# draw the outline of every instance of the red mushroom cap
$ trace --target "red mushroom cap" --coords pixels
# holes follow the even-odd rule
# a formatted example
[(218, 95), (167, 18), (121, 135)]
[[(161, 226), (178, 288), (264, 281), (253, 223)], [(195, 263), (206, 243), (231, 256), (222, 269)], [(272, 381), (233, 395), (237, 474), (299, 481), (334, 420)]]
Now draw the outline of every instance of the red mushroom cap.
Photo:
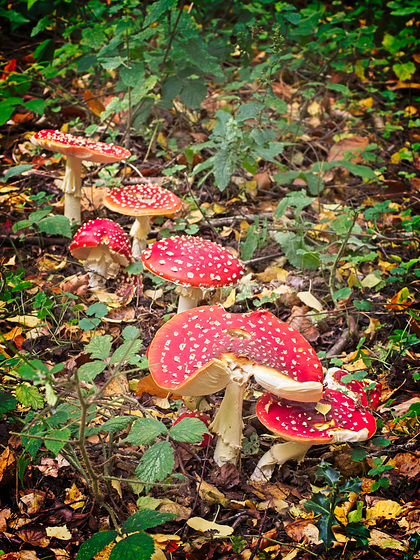
[(150, 271), (160, 277), (182, 286), (192, 286), (202, 288), (213, 288), (235, 284), (243, 274), (243, 265), (230, 251), (215, 243), (199, 237), (187, 236), (162, 239), (143, 251), (142, 256), (143, 265)]
[(123, 266), (127, 266), (133, 261), (132, 257), (130, 241), (128, 236), (120, 225), (108, 219), (94, 219), (84, 224), (77, 232), (72, 241), (69, 248), (72, 255), (77, 259), (84, 260), (88, 258), (90, 250), (95, 247), (104, 246), (108, 248), (113, 259)]
[(378, 407), (381, 401), (381, 394), (382, 388), (381, 384), (367, 379), (359, 380), (352, 380), (349, 382), (342, 381), (343, 376), (350, 375), (347, 371), (337, 368), (329, 368), (324, 381), (329, 388), (337, 390), (340, 390), (349, 396), (356, 402), (360, 402), (361, 405), (374, 409)]
[(358, 441), (363, 441), (371, 437), (376, 432), (376, 423), (372, 413), (356, 407), (354, 401), (349, 397), (340, 392), (327, 388), (324, 392), (323, 398), (317, 403), (301, 403), (279, 398), (269, 393), (265, 393), (257, 402), (256, 410), (259, 420), (274, 433), (289, 441), (296, 441), (310, 444), (319, 444), (331, 442)]
[[(195, 418), (201, 420), (208, 429), (211, 423), (211, 419), (209, 415), (201, 411), (195, 410), (197, 411), (187, 411), (181, 414), (174, 423), (175, 425), (185, 418)], [(214, 438), (212, 434), (205, 433), (201, 442), (194, 445), (197, 447), (207, 447), (211, 443)]]
[(104, 205), (109, 209), (124, 215), (137, 216), (148, 215), (146, 216), (161, 215), (171, 215), (179, 211), (182, 205), (181, 201), (175, 194), (168, 190), (155, 184), (139, 184), (137, 185), (131, 185), (115, 188), (106, 193), (104, 199)]
[(32, 143), (39, 146), (64, 155), (97, 163), (111, 163), (120, 161), (128, 158), (131, 154), (128, 150), (110, 143), (98, 142), (88, 138), (71, 135), (71, 134), (53, 130), (44, 129), (36, 133), (31, 139)]
[[(155, 381), (161, 387), (185, 395), (200, 395), (211, 394), (224, 388), (235, 375), (235, 367), (248, 369), (251, 376), (253, 366), (257, 365), (267, 373), (281, 378), (288, 382), (316, 382), (316, 401), (322, 395), (322, 367), (315, 352), (303, 336), (289, 325), (281, 321), (268, 311), (262, 309), (246, 314), (234, 314), (226, 312), (222, 306), (204, 306), (188, 310), (175, 316), (159, 329), (148, 349), (149, 367)], [(243, 382), (238, 371), (238, 383)]]

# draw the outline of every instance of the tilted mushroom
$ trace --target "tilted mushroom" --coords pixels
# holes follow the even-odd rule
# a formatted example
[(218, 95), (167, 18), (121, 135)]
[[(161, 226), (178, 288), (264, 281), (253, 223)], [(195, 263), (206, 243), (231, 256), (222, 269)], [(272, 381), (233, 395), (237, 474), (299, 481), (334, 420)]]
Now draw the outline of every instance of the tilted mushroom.
[(367, 378), (360, 380), (353, 379), (347, 383), (342, 380), (345, 376), (352, 375), (348, 372), (339, 368), (329, 368), (324, 379), (324, 384), (326, 387), (340, 391), (349, 396), (357, 403), (363, 406), (375, 409), (380, 405), (381, 393), (382, 388), (380, 383), (371, 380)]
[(94, 289), (103, 287), (107, 278), (115, 278), (120, 271), (121, 267), (125, 268), (133, 262), (130, 240), (128, 236), (119, 224), (107, 219), (96, 219), (88, 222), (81, 227), (75, 235), (69, 248), (72, 255), (78, 259), (84, 261), (84, 266), (89, 275), (89, 287)]
[(234, 284), (242, 277), (244, 269), (242, 263), (227, 249), (211, 241), (199, 237), (187, 236), (178, 236), (161, 240), (146, 249), (142, 255), (142, 261), (145, 268), (158, 276), (176, 284), (180, 296), (178, 304), (178, 313), (196, 307), (198, 302), (203, 296), (205, 291)]
[(138, 260), (146, 246), (147, 236), (151, 229), (149, 217), (154, 216), (171, 216), (180, 210), (182, 206), (181, 200), (175, 194), (168, 190), (155, 184), (139, 184), (137, 185), (131, 185), (115, 188), (106, 193), (104, 199), (104, 205), (109, 209), (118, 213), (135, 217), (136, 219), (131, 228), (130, 234), (133, 239), (133, 245), (132, 249), (134, 259)]
[(63, 185), (63, 190), (65, 195), (64, 210), (64, 214), (72, 222), (81, 222), (81, 209), (80, 205), (81, 193), (81, 165), (83, 160), (98, 163), (112, 163), (124, 160), (131, 155), (129, 151), (124, 148), (115, 145), (111, 143), (97, 142), (88, 138), (76, 136), (55, 130), (44, 129), (38, 132), (31, 138), (31, 142), (36, 145), (54, 152), (61, 153), (67, 157), (66, 164), (66, 168)]
[(289, 400), (279, 398), (269, 393), (265, 393), (257, 402), (256, 410), (259, 421), (271, 431), (287, 442), (273, 445), (269, 451), (265, 453), (258, 463), (251, 477), (251, 481), (264, 482), (270, 479), (276, 465), (281, 465), (287, 461), (293, 459), (302, 460), (308, 450), (312, 445), (332, 443), (359, 442), (369, 439), (376, 432), (376, 424), (374, 416), (368, 411), (357, 406), (353, 399), (338, 391), (327, 388), (318, 403), (299, 403)]
[(225, 395), (211, 427), (218, 436), (214, 459), (218, 465), (237, 462), (242, 442), (242, 409), (244, 392), (249, 378), (253, 375), (262, 386), (280, 396), (302, 401), (318, 401), (322, 395), (322, 368), (315, 352), (301, 334), (266, 310), (259, 310), (244, 314), (227, 313), (222, 306), (202, 306), (176, 315), (158, 330), (148, 349), (149, 368), (155, 381), (160, 387), (187, 396), (209, 395), (225, 388)]

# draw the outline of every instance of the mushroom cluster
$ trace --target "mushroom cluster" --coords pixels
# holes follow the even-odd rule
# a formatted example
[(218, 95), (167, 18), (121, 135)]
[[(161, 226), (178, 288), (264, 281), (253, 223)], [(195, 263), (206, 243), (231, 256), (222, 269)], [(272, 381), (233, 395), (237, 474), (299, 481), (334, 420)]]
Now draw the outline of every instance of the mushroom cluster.
[(222, 306), (204, 306), (178, 313), (159, 329), (149, 347), (147, 356), (151, 373), (158, 386), (186, 396), (209, 395), (225, 388), (225, 395), (211, 427), (218, 436), (215, 453), (215, 460), (218, 465), (237, 462), (242, 442), (242, 406), (245, 389), (250, 376), (266, 389), (279, 396), (299, 401), (317, 402), (323, 395), (322, 368), (315, 352), (301, 334), (266, 310), (259, 310), (244, 314), (227, 313)]
[(111, 143), (105, 143), (92, 140), (88, 138), (76, 136), (56, 130), (45, 129), (38, 132), (31, 138), (31, 142), (36, 145), (54, 152), (61, 153), (67, 157), (66, 168), (63, 185), (63, 189), (65, 197), (64, 206), (64, 212), (71, 222), (81, 222), (81, 208), (80, 204), (81, 194), (81, 170), (82, 160), (97, 163), (112, 163), (124, 160), (131, 155), (129, 151), (124, 148), (115, 145)]

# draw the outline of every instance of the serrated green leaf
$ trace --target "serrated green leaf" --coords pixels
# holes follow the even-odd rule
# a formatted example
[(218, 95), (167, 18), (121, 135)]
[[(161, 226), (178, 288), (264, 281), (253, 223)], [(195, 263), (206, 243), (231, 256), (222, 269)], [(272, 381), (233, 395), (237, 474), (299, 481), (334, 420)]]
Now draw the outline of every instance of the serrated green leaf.
[(174, 440), (187, 443), (200, 443), (203, 439), (204, 434), (209, 434), (208, 430), (203, 422), (197, 418), (185, 418), (176, 424), (169, 430), (169, 434)]
[(183, 87), (180, 93), (180, 101), (189, 108), (196, 109), (200, 108), (201, 104), (207, 96), (207, 88), (205, 84), (200, 80), (189, 80), (187, 84)]
[(149, 509), (142, 509), (131, 516), (126, 520), (122, 527), (122, 533), (131, 533), (139, 531), (143, 531), (157, 526), (177, 516), (174, 514), (162, 512)]
[(21, 175), (23, 173), (35, 167), (31, 164), (22, 164), (11, 168), (7, 170), (3, 177), (0, 178), (0, 182), (2, 183), (6, 182), (11, 178), (15, 176)]
[(68, 238), (72, 238), (73, 234), (72, 233), (70, 222), (68, 218), (62, 215), (56, 215), (47, 217), (37, 223), (38, 229), (41, 232), (46, 233), (52, 235), (61, 235)]
[(338, 290), (332, 294), (332, 298), (335, 300), (345, 299), (350, 296), (352, 292), (351, 288), (347, 287), (346, 287)]
[(132, 426), (129, 434), (125, 441), (126, 441), (135, 445), (147, 445), (154, 441), (158, 436), (167, 434), (167, 428), (163, 423), (153, 418), (138, 418)]
[(130, 535), (116, 544), (110, 553), (109, 560), (150, 560), (155, 550), (155, 544), (153, 538), (145, 533), (141, 532)]
[(265, 104), (255, 101), (251, 101), (247, 103), (240, 106), (237, 112), (236, 116), (236, 120), (239, 122), (244, 121), (250, 119), (256, 119), (259, 115), (261, 111), (265, 108)]
[(293, 232), (278, 232), (274, 234), (274, 238), (281, 247), (284, 253), (291, 265), (300, 270), (307, 269), (315, 270), (319, 269), (320, 263), (319, 256), (315, 253), (311, 253), (309, 249), (306, 246), (302, 238)]
[(90, 383), (94, 381), (94, 380), (100, 373), (106, 369), (107, 364), (101, 361), (95, 361), (89, 362), (84, 364), (78, 368), (78, 372), (79, 380)]
[(131, 62), (129, 67), (125, 66), (120, 68), (120, 77), (125, 86), (134, 87), (138, 84), (138, 82), (144, 79), (144, 69), (142, 65)]
[(99, 431), (112, 432), (119, 432), (124, 430), (138, 418), (134, 416), (122, 416), (120, 417), (112, 418), (101, 425), (98, 429)]
[(130, 361), (140, 350), (142, 346), (142, 341), (138, 339), (136, 340), (127, 340), (120, 346), (117, 349), (112, 355), (110, 362), (111, 365), (119, 364)]
[(136, 469), (136, 474), (141, 482), (146, 483), (152, 483), (163, 480), (166, 477), (172, 472), (174, 465), (174, 460), (173, 449), (168, 441), (161, 442), (158, 442), (149, 448), (142, 457)]
[(57, 402), (58, 398), (51, 384), (52, 383), (47, 382), (45, 385), (45, 398), (47, 402), (50, 406), (54, 406)]
[(23, 104), (25, 108), (37, 114), (43, 115), (45, 108), (45, 101), (42, 99), (33, 99), (29, 101), (28, 101)]
[(0, 414), (2, 414), (10, 410), (13, 410), (16, 406), (16, 398), (12, 395), (6, 392), (0, 392)]
[(84, 318), (79, 321), (79, 326), (83, 331), (87, 331), (95, 329), (99, 324), (100, 323), (100, 319), (96, 318), (92, 318), (92, 319), (88, 318)]
[(35, 409), (41, 409), (44, 405), (44, 399), (36, 387), (27, 385), (26, 384), (22, 384), (16, 387), (16, 397), (19, 402), (25, 406), (28, 406)]
[(176, 76), (170, 76), (163, 82), (162, 87), (162, 96), (164, 100), (168, 101), (172, 101), (180, 92), (182, 88), (183, 84), (182, 80), (181, 80)]
[(212, 157), (213, 163), (213, 171), (216, 183), (220, 191), (224, 191), (228, 184), (232, 175), (236, 168), (234, 157), (231, 151), (222, 149)]
[(343, 167), (349, 171), (353, 174), (360, 177), (368, 179), (377, 179), (376, 175), (373, 170), (369, 167), (362, 165), (355, 164), (345, 161), (341, 161), (343, 162), (339, 162), (341, 167)]
[(172, 9), (177, 3), (177, 0), (158, 0), (149, 6), (148, 14), (144, 22), (144, 28), (158, 21), (163, 14), (168, 10)]
[[(44, 441), (44, 444), (46, 448), (57, 456), (58, 454), (68, 441), (71, 435), (71, 431), (67, 428), (63, 428), (59, 430), (53, 430), (48, 432), (47, 436)], [(61, 441), (53, 441), (47, 438), (49, 437), (58, 439)]]
[(93, 535), (90, 539), (82, 543), (76, 556), (76, 560), (90, 560), (100, 552), (117, 537), (118, 533), (115, 531), (103, 531)]
[(86, 313), (89, 317), (94, 316), (98, 318), (101, 318), (107, 315), (108, 311), (108, 307), (104, 304), (100, 302), (96, 302), (87, 308)]
[(90, 354), (92, 359), (104, 360), (108, 358), (111, 350), (112, 344), (112, 335), (93, 335), (89, 343), (85, 347), (85, 353)]
[(351, 450), (351, 459), (354, 461), (362, 461), (367, 455), (367, 453), (364, 449), (360, 447), (356, 447)]
[(140, 332), (138, 328), (133, 326), (126, 326), (121, 333), (124, 340), (133, 340), (137, 338)]

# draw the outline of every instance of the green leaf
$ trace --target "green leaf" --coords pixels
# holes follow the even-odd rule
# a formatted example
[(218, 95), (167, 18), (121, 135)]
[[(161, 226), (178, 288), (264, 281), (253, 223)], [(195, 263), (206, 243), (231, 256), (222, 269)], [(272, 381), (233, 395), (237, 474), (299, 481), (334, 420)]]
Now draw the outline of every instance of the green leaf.
[(149, 448), (142, 457), (136, 469), (136, 474), (141, 482), (146, 484), (161, 481), (172, 472), (174, 465), (174, 459), (172, 447), (168, 441), (161, 441), (163, 442), (158, 442)]
[(258, 235), (256, 232), (256, 226), (252, 225), (248, 230), (245, 241), (241, 243), (240, 248), (240, 253), (242, 261), (247, 261), (251, 259), (254, 253), (258, 246), (259, 238), (258, 240)]
[[(281, 246), (284, 253), (291, 265), (298, 269), (308, 269), (315, 270), (319, 269), (320, 263), (319, 256), (315, 253), (311, 253), (304, 243), (302, 238), (293, 232), (278, 232), (274, 234), (275, 241)], [(298, 250), (303, 250), (303, 253), (299, 253)]]
[(158, 21), (163, 14), (168, 10), (174, 8), (177, 3), (177, 0), (158, 0), (149, 6), (148, 14), (144, 22), (144, 28)]
[(343, 167), (353, 174), (361, 177), (367, 179), (377, 179), (377, 177), (373, 170), (369, 167), (362, 165), (354, 164), (350, 162), (344, 161), (340, 161), (339, 164), (342, 168)]
[(100, 373), (106, 369), (107, 364), (102, 361), (94, 361), (86, 363), (79, 367), (78, 372), (79, 380), (90, 383), (94, 381), (94, 380)]
[(122, 527), (122, 533), (131, 533), (139, 531), (143, 531), (157, 526), (177, 516), (174, 514), (161, 512), (149, 509), (141, 509), (126, 520)]
[(41, 409), (44, 405), (44, 399), (36, 387), (27, 385), (26, 384), (22, 384), (16, 387), (16, 397), (19, 402), (25, 406), (28, 406), (35, 409)]
[(124, 66), (120, 68), (120, 76), (122, 81), (125, 86), (134, 87), (142, 80), (144, 79), (144, 69), (143, 65), (130, 62), (130, 67)]
[(93, 335), (89, 343), (85, 347), (85, 353), (90, 354), (92, 359), (103, 360), (107, 359), (111, 351), (112, 343), (112, 335)]
[(415, 72), (416, 68), (413, 62), (412, 63), (411, 61), (404, 64), (399, 63), (393, 64), (392, 68), (399, 80), (403, 81), (407, 81), (411, 79), (412, 76)]
[(332, 527), (338, 524), (333, 511), (333, 504), (329, 496), (325, 496), (320, 492), (314, 493), (312, 499), (305, 502), (304, 505), (305, 509), (312, 510), (321, 516), (315, 523), (319, 530), (319, 537), (324, 543), (327, 549), (335, 539)]
[(150, 560), (155, 550), (155, 544), (153, 538), (145, 533), (142, 532), (133, 534), (118, 542), (113, 548), (109, 556), (109, 560)]
[(332, 294), (332, 298), (335, 300), (345, 299), (350, 296), (352, 292), (351, 288), (347, 287), (346, 287), (338, 290)]
[(83, 331), (87, 331), (95, 329), (99, 324), (100, 323), (100, 319), (94, 318), (90, 319), (86, 318), (84, 318), (79, 321), (79, 326)]
[(42, 115), (44, 113), (45, 107), (45, 101), (41, 99), (34, 99), (24, 103), (23, 106), (30, 111), (34, 112), (34, 113)]
[(346, 86), (342, 84), (330, 83), (329, 82), (326, 86), (327, 89), (341, 93), (344, 95), (349, 95), (350, 93), (350, 91), (347, 86)]
[(2, 414), (10, 410), (13, 410), (16, 406), (16, 398), (12, 395), (6, 392), (0, 392), (0, 414)]
[(180, 101), (189, 108), (196, 109), (200, 108), (201, 104), (207, 96), (207, 89), (206, 85), (202, 81), (197, 79), (198, 80), (189, 80), (187, 84), (182, 89), (180, 95)]
[(213, 171), (216, 183), (220, 191), (224, 191), (228, 184), (232, 175), (236, 168), (234, 157), (233, 153), (229, 150), (225, 149), (221, 149), (220, 151), (215, 154), (212, 158), (213, 162)]
[(142, 341), (138, 339), (134, 340), (127, 340), (120, 346), (117, 349), (113, 354), (110, 361), (111, 365), (119, 364), (130, 361), (140, 350), (142, 346)]
[(97, 302), (88, 307), (88, 308), (85, 313), (89, 316), (94, 316), (98, 318), (101, 318), (107, 315), (108, 311), (108, 307), (104, 304), (99, 302)]
[(203, 439), (203, 435), (209, 433), (204, 422), (203, 422), (197, 418), (184, 418), (169, 430), (169, 434), (174, 440), (187, 443), (200, 443)]
[(118, 533), (115, 531), (104, 531), (95, 534), (88, 540), (82, 543), (76, 556), (76, 560), (90, 560), (100, 552), (117, 537)]
[(122, 416), (120, 417), (112, 418), (104, 423), (98, 427), (98, 431), (111, 432), (119, 432), (124, 430), (138, 418), (134, 416)]
[(137, 338), (140, 332), (138, 328), (130, 325), (131, 326), (126, 326), (121, 333), (125, 341), (126, 340), (133, 340)]
[(147, 445), (154, 441), (156, 437), (167, 434), (167, 428), (163, 423), (153, 418), (138, 418), (132, 426), (129, 434), (125, 441), (126, 441), (135, 445)]
[(362, 461), (367, 455), (367, 453), (364, 449), (360, 447), (356, 447), (351, 450), (351, 459), (354, 461)]
[(57, 215), (51, 216), (45, 218), (37, 224), (39, 231), (52, 235), (61, 235), (68, 238), (72, 238), (73, 236), (69, 219), (62, 215)]
[(265, 108), (265, 104), (255, 101), (251, 101), (247, 103), (240, 106), (237, 112), (236, 116), (236, 120), (239, 122), (251, 119), (255, 119), (259, 117), (261, 111)]
[[(58, 454), (68, 441), (71, 435), (71, 431), (67, 428), (63, 428), (59, 430), (53, 430), (46, 435), (49, 436), (45, 438), (44, 443), (46, 448), (57, 456)], [(48, 437), (60, 439), (60, 441), (51, 441)]]
[(172, 101), (181, 91), (183, 84), (182, 80), (181, 80), (176, 76), (170, 76), (163, 82), (162, 87), (162, 96), (164, 100), (168, 101)]
[(7, 182), (12, 177), (20, 175), (25, 172), (35, 167), (31, 164), (22, 164), (11, 168), (7, 170), (5, 174), (0, 180), (1, 183)]

